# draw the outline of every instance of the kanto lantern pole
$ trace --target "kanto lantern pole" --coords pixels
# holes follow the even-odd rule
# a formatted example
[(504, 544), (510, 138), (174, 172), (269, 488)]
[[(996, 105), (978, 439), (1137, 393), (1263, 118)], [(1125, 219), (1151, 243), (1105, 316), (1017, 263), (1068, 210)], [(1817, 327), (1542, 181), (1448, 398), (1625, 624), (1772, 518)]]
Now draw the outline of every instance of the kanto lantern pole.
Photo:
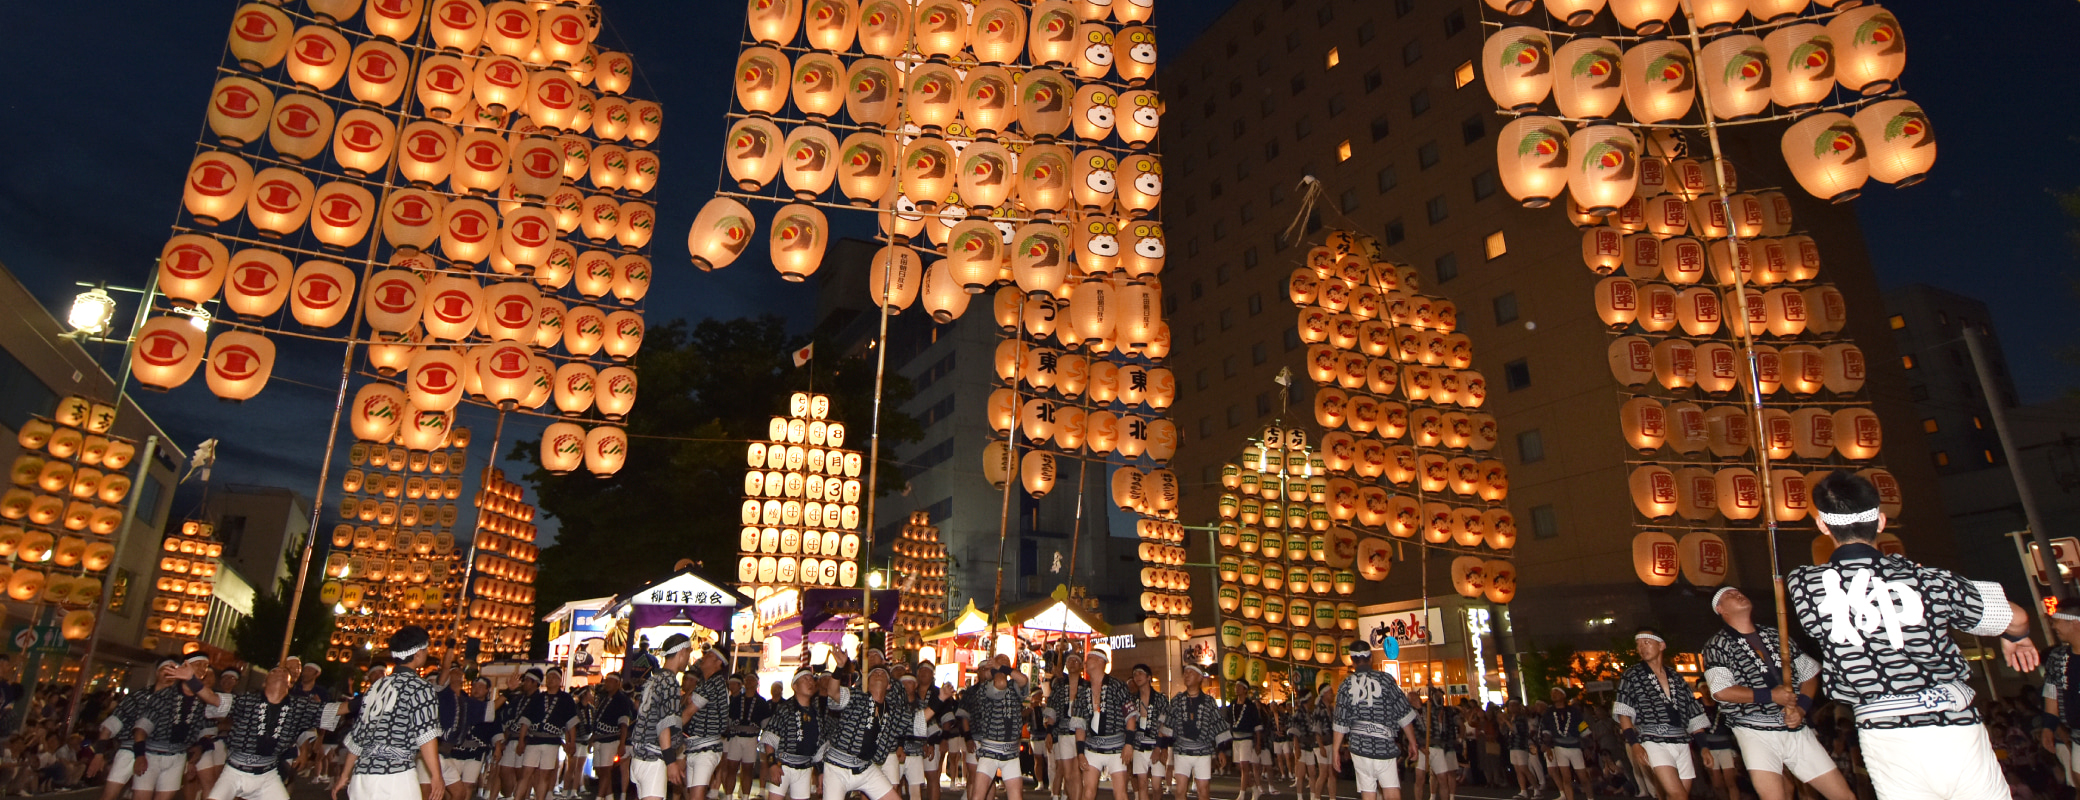
[[(84, 690), (91, 677), (103, 623), (112, 600), (115, 583), (112, 576), (103, 583), (97, 617), (81, 660), (78, 676), (74, 683), (67, 714), (67, 729), (71, 728), (78, 720)], [(128, 530), (136, 519), (142, 492), (131, 491), (123, 521), (112, 537), (112, 546), (120, 554)], [(149, 470), (156, 456), (158, 436), (148, 435), (133, 485), (142, 486), (149, 477)], [(119, 389), (117, 401), (120, 414), (122, 393)], [(141, 321), (146, 309), (141, 307), (138, 316)], [(127, 365), (124, 372), (127, 379)]]
[(2019, 451), (2012, 439), (2003, 398), (1995, 391), (1996, 383), (1991, 364), (1985, 356), (1982, 329), (1967, 323), (1963, 328), (1963, 337), (1975, 366), (1976, 375), (2005, 458), (2032, 541), (2038, 552), (2040, 574), (2048, 585), (2062, 610), (2073, 597), (2062, 575), (2058, 572), (2048, 534), (2031, 486), (2024, 471)]
[[(862, 593), (861, 617), (863, 624), (861, 635), (862, 649), (866, 647), (868, 629), (873, 623), (873, 585), (869, 579), (875, 535), (878, 486), (878, 471), (888, 340), (889, 316), (885, 296), (876, 299), (879, 326), (876, 343), (876, 368), (870, 432), (865, 517), (863, 545), (858, 554), (862, 567), (859, 571)], [(894, 259), (884, 259), (883, 287), (889, 286)], [(889, 583), (893, 585), (893, 574)]]
[[(1727, 235), (1728, 270), (1735, 302), (1737, 319), (1736, 330), (1742, 343), (1748, 370), (1748, 389), (1745, 393), (1749, 408), (1752, 442), (1758, 466), (1758, 481), (1766, 523), (1765, 527), (1777, 621), (1779, 657), (1784, 685), (1796, 687), (1789, 630), (1788, 605), (1777, 540), (1778, 524), (1763, 408), (1758, 359), (1750, 317), (1744, 275), (1739, 267), (1740, 239), (1726, 188), (1725, 160), (1708, 92), (1699, 91), (1698, 98), (1719, 196), (1715, 200), (1728, 220)], [(1696, 23), (1692, 0), (1682, 0), (1682, 8), (1689, 21), (1689, 35), (1692, 52), (1702, 54), (1701, 36)]]
[[(1000, 618), (1004, 572), (1004, 554), (1008, 537), (1011, 496), (1019, 465), (1016, 448), (1019, 426), (1019, 379), (1024, 367), (1024, 360), (1021, 354), (1014, 369), (1010, 384), (1012, 417), (1005, 443), (1004, 460), (1004, 482), (1000, 513), (999, 547), (997, 551), (994, 595), (991, 610), (990, 646), (994, 647), (995, 637)], [(1019, 306), (1018, 322), (1012, 336), (1021, 338), (1024, 327), (1025, 305), (1022, 301)]]

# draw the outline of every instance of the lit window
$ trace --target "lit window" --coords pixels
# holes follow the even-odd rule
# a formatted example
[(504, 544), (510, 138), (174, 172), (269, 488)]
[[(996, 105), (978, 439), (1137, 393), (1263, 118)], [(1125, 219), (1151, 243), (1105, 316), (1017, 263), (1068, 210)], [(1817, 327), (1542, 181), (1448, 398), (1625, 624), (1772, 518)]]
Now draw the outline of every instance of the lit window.
[(1982, 451), (1985, 463), (1991, 464), (1995, 462), (1994, 455), (1990, 449)]
[(1506, 254), (1507, 246), (1504, 232), (1498, 230), (1488, 235), (1485, 239), (1485, 252), (1487, 260), (1492, 260)]
[(1915, 359), (1911, 355), (1901, 357), (1903, 369), (1912, 370), (1915, 366)]
[(1924, 433), (1935, 433), (1939, 431), (1940, 427), (1938, 421), (1933, 418), (1927, 418), (1923, 420)]
[(1464, 62), (1455, 69), (1454, 74), (1455, 88), (1462, 88), (1475, 80), (1475, 74), (1474, 63), (1471, 60)]
[(1983, 419), (1975, 414), (1972, 419), (1974, 428), (1978, 430), (1984, 430), (1984, 426)]
[(1907, 325), (1903, 315), (1894, 315), (1889, 318), (1890, 328), (1895, 330), (1902, 329)]
[(1950, 459), (1946, 451), (1937, 451), (1934, 455), (1934, 461), (1937, 466), (1946, 466), (1950, 464)]
[(1338, 144), (1336, 151), (1338, 162), (1345, 161), (1351, 158), (1352, 152), (1351, 144), (1349, 140), (1344, 140)]
[(1340, 61), (1340, 56), (1337, 48), (1332, 47), (1328, 51), (1326, 57), (1326, 68), (1333, 68), (1339, 65)]

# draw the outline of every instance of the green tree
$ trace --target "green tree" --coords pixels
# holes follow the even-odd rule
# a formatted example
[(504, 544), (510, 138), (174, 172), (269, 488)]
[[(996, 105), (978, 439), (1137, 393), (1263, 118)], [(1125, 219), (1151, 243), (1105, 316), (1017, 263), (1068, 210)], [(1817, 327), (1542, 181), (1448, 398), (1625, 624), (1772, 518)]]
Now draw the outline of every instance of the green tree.
[[(289, 571), (271, 592), (255, 591), (252, 615), (233, 624), (230, 634), (233, 648), (241, 659), (253, 665), (270, 666), (276, 664), (282, 652), (283, 634), (288, 620), (289, 598), (294, 590), (295, 571), (301, 559), (303, 541), (295, 540), (285, 549), (283, 557)], [(294, 644), (290, 653), (309, 663), (325, 664), (325, 649), (334, 627), (333, 610), (318, 599), (322, 581), (315, 578), (315, 574), (306, 583), (297, 617)]]
[[(604, 481), (581, 472), (555, 477), (539, 467), (539, 440), (516, 441), (511, 457), (537, 466), (528, 476), (540, 510), (558, 521), (557, 541), (540, 552), (536, 608), (549, 609), (568, 601), (627, 592), (670, 574), (682, 558), (702, 563), (709, 573), (726, 577), (734, 573), (747, 442), (765, 439), (771, 417), (784, 413), (788, 394), (811, 389), (832, 397), (831, 417), (847, 423), (846, 449), (868, 450), (875, 364), (869, 358), (842, 355), (832, 342), (817, 342), (813, 369), (793, 367), (789, 356), (809, 340), (786, 335), (780, 319), (768, 316), (755, 319), (705, 320), (689, 328), (681, 320), (649, 330), (634, 363), (641, 381), (637, 404), (625, 423), (631, 442), (625, 466)], [(892, 460), (894, 443), (919, 440), (923, 431), (915, 420), (894, 410), (914, 393), (909, 381), (890, 372), (884, 391), (879, 489), (882, 495), (904, 488), (903, 472)], [(544, 631), (537, 627), (535, 651), (545, 652)]]

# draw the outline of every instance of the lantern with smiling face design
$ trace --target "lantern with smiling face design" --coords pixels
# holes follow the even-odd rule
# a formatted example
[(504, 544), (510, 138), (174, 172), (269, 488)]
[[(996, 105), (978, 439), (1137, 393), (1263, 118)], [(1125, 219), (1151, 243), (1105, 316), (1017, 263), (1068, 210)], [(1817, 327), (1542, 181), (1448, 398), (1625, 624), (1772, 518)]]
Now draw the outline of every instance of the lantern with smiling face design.
[(1076, 154), (1071, 161), (1070, 178), (1071, 192), (1086, 214), (1102, 214), (1113, 205), (1117, 186), (1116, 179), (1117, 161), (1110, 153), (1092, 148)]
[(1163, 228), (1160, 223), (1149, 220), (1125, 222), (1123, 231), (1126, 249), (1122, 262), (1123, 269), (1129, 278), (1136, 279), (1158, 275), (1163, 269), (1167, 251)]
[(1121, 256), (1118, 222), (1113, 218), (1101, 216), (1092, 216), (1085, 218), (1074, 226), (1075, 261), (1085, 272), (1095, 275), (1106, 274), (1120, 268)]
[(1120, 137), (1130, 149), (1139, 150), (1146, 149), (1157, 133), (1162, 112), (1161, 98), (1154, 92), (1136, 89), (1119, 94), (1116, 105), (1121, 109), (1116, 127)]
[(1101, 84), (1086, 84), (1077, 89), (1072, 103), (1073, 111), (1071, 122), (1076, 135), (1082, 140), (1093, 143), (1103, 141), (1113, 133), (1119, 95), (1108, 86)]
[(1075, 50), (1070, 63), (1078, 79), (1089, 81), (1102, 79), (1111, 72), (1114, 59), (1113, 43), (1114, 35), (1110, 27), (1094, 22), (1085, 22), (1076, 27), (1074, 35)]
[(1140, 86), (1154, 75), (1157, 52), (1155, 32), (1146, 26), (1135, 25), (1120, 29), (1115, 36), (1116, 70), (1121, 78), (1126, 80), (1130, 86)]

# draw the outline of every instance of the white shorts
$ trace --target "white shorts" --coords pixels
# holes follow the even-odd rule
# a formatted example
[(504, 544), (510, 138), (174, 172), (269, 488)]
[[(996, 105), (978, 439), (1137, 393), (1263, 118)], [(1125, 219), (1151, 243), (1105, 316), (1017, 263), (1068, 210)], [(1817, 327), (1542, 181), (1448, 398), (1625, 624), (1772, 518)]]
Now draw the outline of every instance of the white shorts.
[(953, 737), (945, 739), (942, 743), (948, 753), (953, 753), (962, 752), (967, 749), (967, 742), (966, 737)]
[(631, 781), (636, 785), (636, 796), (641, 800), (662, 800), (666, 795), (667, 764), (661, 760), (647, 760), (638, 758), (632, 760), (630, 769)]
[(617, 741), (598, 742), (591, 745), (592, 758), (594, 771), (603, 770), (614, 766), (619, 759), (621, 744)]
[(892, 787), (900, 782), (900, 768), (897, 755), (892, 752), (884, 761), (879, 764), (878, 768), (888, 780)]
[(1964, 726), (1937, 726), (1891, 729), (1861, 729), (1857, 731), (1865, 765), (1877, 794), (1886, 800), (2007, 800), (2010, 791), (1993, 753), (1983, 724)]
[(525, 748), (521, 764), (524, 768), (552, 770), (557, 768), (563, 747), (556, 744), (528, 744)]
[(1253, 740), (1245, 737), (1231, 740), (1233, 759), (1239, 763), (1256, 763), (1256, 748)]
[(1133, 776), (1151, 775), (1158, 778), (1163, 777), (1167, 774), (1167, 768), (1160, 762), (1153, 759), (1153, 751), (1137, 749), (1134, 754), (1130, 771)]
[(1645, 752), (1649, 766), (1654, 768), (1667, 767), (1674, 768), (1682, 780), (1692, 780), (1696, 777), (1689, 743), (1672, 743), (1643, 741), (1639, 743)]
[(516, 743), (502, 743), (499, 747), (498, 767), (518, 769), (522, 764), (521, 752), (525, 746), (515, 746)]
[(221, 741), (216, 741), (210, 747), (202, 749), (196, 757), (194, 766), (198, 771), (213, 769), (225, 765), (226, 745)]
[(903, 783), (911, 785), (922, 785), (926, 782), (925, 777), (925, 770), (926, 758), (922, 756), (906, 756), (901, 764), (901, 774)]
[(1002, 760), (991, 758), (982, 758), (976, 761), (976, 781), (988, 781), (999, 777), (1008, 782), (1022, 780), (1022, 771), (1020, 762), (1017, 758)]
[(1202, 755), (1187, 755), (1179, 754), (1174, 756), (1174, 775), (1180, 780), (1210, 780), (1212, 776), (1212, 756)]
[(869, 800), (878, 800), (892, 793), (894, 789), (881, 769), (870, 767), (854, 774), (850, 769), (827, 765), (823, 773), (823, 787), (822, 800), (842, 800), (849, 792), (858, 791)]
[(107, 782), (130, 783), (134, 778), (134, 754), (126, 747), (119, 747), (111, 756)]
[(461, 759), (442, 757), (441, 762), (442, 777), (445, 784), (451, 785), (457, 783), (475, 784), (479, 782), (484, 765), (483, 758)]
[[(2054, 751), (2062, 766), (2062, 772), (2067, 773), (2072, 772), (2072, 755), (2074, 746), (2070, 743), (2054, 743)], [(2061, 778), (2061, 784), (2071, 785), (2071, 779), (2069, 774), (2063, 774)]]
[(1059, 761), (1073, 760), (1077, 755), (1074, 736), (1057, 736), (1051, 752), (1053, 759)]
[(1432, 774), (1444, 774), (1450, 772), (1456, 772), (1459, 768), (1457, 754), (1438, 747), (1433, 746), (1428, 748), (1427, 767)]
[(1256, 763), (1261, 766), (1269, 766), (1272, 762), (1272, 754), (1266, 749), (1259, 749), (1256, 754)]
[(779, 784), (767, 786), (767, 794), (780, 796), (789, 800), (808, 800), (814, 785), (813, 778), (813, 768), (799, 768), (782, 765)]
[(1585, 762), (1582, 750), (1576, 747), (1563, 747), (1555, 746), (1549, 752), (1549, 761), (1552, 766), (1569, 768), (1577, 770), (1585, 769)]
[(1298, 763), (1303, 766), (1314, 766), (1317, 762), (1316, 754), (1314, 748), (1302, 748), (1298, 750)]
[(720, 750), (703, 751), (686, 755), (686, 787), (710, 786), (714, 772), (721, 762), (723, 754)]
[(1272, 750), (1276, 755), (1283, 756), (1291, 754), (1292, 750), (1291, 741), (1274, 741), (1272, 744)]
[(1399, 789), (1398, 765), (1394, 759), (1377, 759), (1354, 755), (1352, 759), (1358, 792), (1362, 794), (1373, 793), (1380, 789)]
[[(1708, 750), (1711, 759), (1711, 769), (1720, 770), (1734, 770), (1738, 768), (1737, 755), (1737, 750), (1729, 748), (1712, 748)], [(1768, 770), (1772, 772), (1781, 772), (1781, 770)]]
[[(185, 754), (176, 754), (166, 755), (146, 753), (147, 764), (144, 772), (135, 776), (132, 782), (133, 790), (139, 792), (172, 792), (179, 789), (187, 763)], [(415, 784), (412, 791), (418, 791)]]
[(413, 771), (401, 771), (385, 775), (357, 774), (350, 777), (348, 792), (350, 800), (408, 800), (419, 797), (419, 787)]
[[(1792, 731), (1757, 730), (1735, 727), (1733, 731), (1742, 756), (1749, 770), (1784, 774), (1787, 770), (1799, 781), (1808, 783), (1837, 769), (1837, 765), (1819, 742), (1810, 727)], [(1718, 768), (1727, 769), (1733, 766), (1730, 761), (1722, 761)]]
[(1120, 753), (1101, 753), (1094, 751), (1087, 750), (1083, 755), (1085, 762), (1095, 769), (1103, 776), (1125, 773), (1128, 769)]
[(258, 774), (244, 772), (236, 768), (226, 768), (206, 795), (211, 800), (288, 800), (289, 794), (274, 769)]
[(963, 759), (968, 766), (973, 767), (978, 763), (978, 751), (972, 747), (964, 751)]
[(1514, 767), (1532, 768), (1536, 762), (1529, 750), (1513, 749), (1509, 751), (1509, 763)]
[(756, 761), (758, 750), (758, 743), (756, 737), (746, 736), (727, 737), (724, 741), (724, 756), (728, 761), (743, 763), (751, 763)]

